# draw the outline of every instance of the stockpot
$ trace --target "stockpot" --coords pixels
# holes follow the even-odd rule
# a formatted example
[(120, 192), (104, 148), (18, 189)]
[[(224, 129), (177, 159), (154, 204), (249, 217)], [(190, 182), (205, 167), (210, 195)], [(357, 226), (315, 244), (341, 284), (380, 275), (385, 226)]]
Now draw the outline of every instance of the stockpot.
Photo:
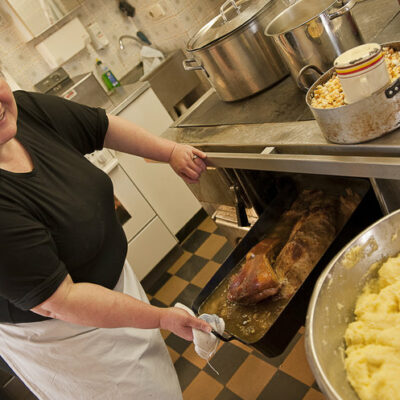
[(299, 0), (274, 18), (268, 25), (264, 34), (274, 39), (280, 52), (299, 88), (306, 91), (320, 75), (331, 67), (336, 57), (345, 51), (364, 43), (361, 34), (350, 12), (359, 0), (350, 0), (344, 6), (342, 0), (333, 2), (329, 0)]
[(182, 62), (186, 71), (201, 70), (215, 89), (220, 98), (225, 101), (233, 101), (245, 98), (262, 90), (277, 82), (287, 75), (288, 71), (271, 38), (267, 38), (264, 34), (265, 27), (272, 18), (269, 12), (273, 2), (266, 0), (228, 0), (221, 6), (219, 15), (214, 18), (197, 32), (189, 41), (186, 49), (193, 57)]
[[(319, 85), (323, 85), (336, 73), (333, 66), (317, 80), (310, 88), (306, 96), (306, 102), (326, 139), (333, 143), (346, 144), (359, 143), (371, 140), (381, 136), (400, 127), (400, 77), (390, 84), (367, 97), (356, 102), (338, 107), (322, 109), (314, 107), (311, 105), (314, 92)], [(382, 47), (390, 47), (400, 52), (400, 42), (382, 43)]]

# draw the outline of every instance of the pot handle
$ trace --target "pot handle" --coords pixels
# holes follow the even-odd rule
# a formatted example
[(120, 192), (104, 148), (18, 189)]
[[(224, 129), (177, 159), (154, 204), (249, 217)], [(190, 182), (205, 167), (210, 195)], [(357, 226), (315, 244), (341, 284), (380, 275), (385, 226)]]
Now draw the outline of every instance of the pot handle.
[[(209, 75), (205, 68), (202, 65), (197, 64), (197, 61), (196, 59), (192, 58), (191, 59), (187, 59), (183, 60), (183, 68), (187, 71), (199, 70), (203, 71), (206, 75), (208, 78), (209, 76)], [(194, 65), (192, 66), (193, 63), (196, 63), (197, 65)]]
[(238, 15), (239, 13), (240, 15), (240, 6), (238, 6), (235, 0), (228, 0), (224, 2), (220, 8), (220, 14), (225, 24), (226, 22), (227, 24), (228, 20), (225, 13), (225, 8), (230, 5), (232, 5), (235, 9)]
[(392, 98), (397, 95), (400, 91), (400, 78), (398, 78), (390, 87), (385, 90), (386, 97), (388, 98)]
[(358, 0), (349, 0), (345, 5), (335, 12), (331, 14), (328, 14), (328, 18), (331, 20), (332, 20), (343, 15), (349, 11), (356, 5)]
[(298, 74), (296, 78), (296, 82), (299, 88), (304, 91), (307, 92), (309, 88), (305, 85), (303, 84), (302, 79), (303, 75), (308, 69), (312, 69), (321, 75), (323, 75), (323, 73), (320, 68), (312, 64), (308, 64), (302, 68), (301, 69)]

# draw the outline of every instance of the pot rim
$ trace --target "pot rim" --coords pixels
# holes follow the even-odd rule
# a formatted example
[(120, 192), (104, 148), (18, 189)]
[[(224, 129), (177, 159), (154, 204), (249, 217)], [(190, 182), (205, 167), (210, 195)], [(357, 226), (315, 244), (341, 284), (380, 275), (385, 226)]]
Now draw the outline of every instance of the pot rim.
[(213, 46), (227, 38), (242, 30), (246, 30), (249, 24), (253, 22), (256, 19), (264, 12), (266, 8), (270, 6), (271, 0), (265, 1), (265, 3), (259, 11), (258, 11), (247, 20), (235, 28), (220, 36), (198, 47), (194, 47), (194, 44), (202, 34), (212, 27), (215, 23), (215, 22), (221, 18), (220, 14), (217, 15), (208, 22), (190, 38), (186, 45), (186, 51), (190, 52), (194, 52), (200, 50)]
[(269, 37), (275, 37), (281, 35), (283, 35), (289, 32), (293, 31), (306, 24), (313, 20), (318, 18), (322, 15), (338, 1), (336, 0), (335, 0), (330, 3), (330, 5), (325, 8), (314, 16), (291, 28), (280, 32), (269, 33), (268, 31), (271, 25), (276, 21), (291, 8), (301, 4), (301, 0), (295, 3), (283, 11), (275, 17), (273, 19), (267, 26), (264, 32), (265, 35)]

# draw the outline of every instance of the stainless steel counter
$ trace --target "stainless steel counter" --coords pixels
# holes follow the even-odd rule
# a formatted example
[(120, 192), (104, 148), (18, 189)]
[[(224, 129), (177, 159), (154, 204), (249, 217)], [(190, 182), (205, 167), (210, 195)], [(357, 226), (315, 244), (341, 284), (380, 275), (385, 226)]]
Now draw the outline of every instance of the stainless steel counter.
[(133, 101), (138, 97), (150, 87), (150, 83), (146, 81), (138, 81), (137, 83), (130, 84), (115, 88), (113, 94), (109, 95), (109, 99), (112, 105), (107, 108), (107, 112), (111, 114), (116, 115), (129, 105)]
[[(293, 79), (289, 76), (277, 84), (247, 99), (230, 103), (220, 100), (216, 92), (212, 89), (187, 113), (176, 122), (175, 127), (212, 126), (246, 124), (278, 123), (309, 120), (314, 119), (305, 101), (305, 94), (298, 89)], [(400, 8), (397, 0), (362, 0), (357, 4), (352, 12), (366, 42), (376, 41), (380, 43), (389, 41), (400, 40)]]
[[(367, 143), (352, 145), (340, 145), (328, 142), (323, 136), (317, 123), (311, 119), (311, 114), (306, 106), (304, 93), (296, 89), (290, 76), (270, 89), (243, 101), (232, 103), (226, 103), (219, 100), (212, 88), (162, 135), (178, 142), (187, 143), (200, 147), (209, 153), (209, 159), (214, 161), (216, 166), (222, 166), (222, 153), (226, 154), (233, 168), (239, 164), (234, 161), (236, 154), (242, 169), (247, 164), (242, 160), (258, 157), (257, 166), (252, 162), (251, 168), (264, 169), (273, 168), (266, 160), (274, 158), (274, 170), (287, 171), (290, 164), (293, 172), (319, 173), (322, 164), (314, 156), (329, 156), (329, 167), (327, 172), (331, 174), (346, 175), (346, 169), (349, 176), (369, 176), (379, 178), (400, 178), (400, 129)], [(397, 0), (363, 0), (353, 9), (361, 30), (366, 40), (382, 42), (400, 40), (400, 8)], [(366, 157), (358, 163), (357, 172), (351, 170), (352, 161), (354, 156)], [(275, 154), (259, 156), (265, 147), (273, 147)], [(367, 167), (368, 161), (377, 166), (376, 170)], [(377, 167), (387, 162), (389, 169)], [(289, 162), (295, 158), (297, 163)], [(218, 157), (212, 157), (218, 151)], [(224, 162), (224, 167), (228, 167), (228, 163)]]
[[(162, 135), (177, 142), (190, 144), (207, 151), (209, 170), (203, 176), (199, 184), (191, 185), (191, 189), (210, 215), (215, 211), (217, 204), (234, 204), (234, 199), (225, 200), (230, 189), (218, 178), (218, 169), (214, 171), (212, 167), (250, 170), (331, 175), (369, 178), (384, 212), (389, 212), (400, 207), (400, 128), (368, 143), (352, 145), (340, 145), (328, 142), (306, 106), (304, 94), (296, 88), (291, 78), (287, 77), (275, 86), (249, 99), (233, 103), (225, 103), (219, 100), (215, 92), (211, 89), (201, 98)], [(398, 0), (360, 0), (354, 10), (355, 17), (366, 41), (376, 41), (381, 43), (400, 40), (400, 9)]]

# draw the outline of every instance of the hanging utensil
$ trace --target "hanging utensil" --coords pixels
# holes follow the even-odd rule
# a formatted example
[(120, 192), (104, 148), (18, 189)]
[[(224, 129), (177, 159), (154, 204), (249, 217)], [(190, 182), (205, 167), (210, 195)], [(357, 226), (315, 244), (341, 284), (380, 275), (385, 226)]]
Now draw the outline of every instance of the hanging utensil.
[(139, 38), (142, 42), (148, 45), (152, 45), (150, 41), (144, 33), (138, 29), (136, 25), (133, 21), (133, 18), (135, 14), (135, 8), (126, 1), (119, 1), (119, 8), (126, 16), (131, 18), (131, 22), (133, 30), (134, 30), (134, 35)]

